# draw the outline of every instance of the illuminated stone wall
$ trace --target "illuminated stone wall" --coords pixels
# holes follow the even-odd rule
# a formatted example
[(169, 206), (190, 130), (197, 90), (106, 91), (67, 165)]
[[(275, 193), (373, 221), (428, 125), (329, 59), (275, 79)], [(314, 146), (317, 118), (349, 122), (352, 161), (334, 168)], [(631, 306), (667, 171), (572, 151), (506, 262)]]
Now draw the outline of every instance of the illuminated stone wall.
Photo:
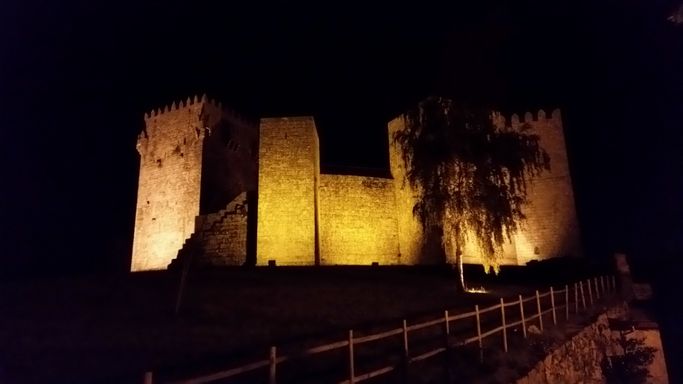
[(383, 265), (400, 263), (399, 254), (394, 187), (392, 179), (358, 176), (324, 174), (320, 176), (319, 203), (319, 225), (321, 264), (326, 265), (342, 264), (361, 265), (370, 265), (373, 261)]
[(570, 175), (560, 111), (555, 109), (549, 117), (542, 109), (536, 114), (526, 113), (522, 121), (514, 114), (509, 120), (513, 128), (517, 127), (526, 122), (532, 127), (531, 132), (538, 134), (541, 139), (541, 146), (549, 153), (551, 165), (551, 171), (543, 174), (538, 178), (534, 179), (529, 191), (529, 204), (526, 208), (527, 219), (524, 223), (523, 229), (516, 237), (516, 250), (519, 263), (524, 264), (530, 260), (561, 256), (581, 256), (580, 236), (571, 179)]
[[(237, 265), (245, 262), (247, 249), (256, 245), (256, 263), (263, 265), (274, 259), (278, 265), (387, 264), (437, 264), (454, 260), (449, 246), (443, 255), (438, 238), (425, 235), (413, 212), (416, 194), (405, 179), (406, 172), (399, 147), (393, 142), (394, 133), (405, 128), (403, 116), (388, 123), (389, 160), (392, 178), (320, 174), (319, 143), (313, 117), (263, 118), (259, 130), (203, 97), (167, 107), (145, 115), (146, 128), (139, 136), (137, 146), (141, 159), (137, 210), (131, 271), (166, 268), (192, 234), (202, 245), (202, 259), (210, 264)], [(503, 264), (522, 264), (530, 260), (558, 256), (580, 254), (579, 235), (560, 115), (558, 110), (548, 117), (542, 110), (535, 117), (528, 113), (522, 121), (515, 115), (507, 122), (498, 114), (496, 124), (509, 124), (516, 128), (526, 121), (541, 138), (541, 145), (550, 153), (552, 171), (532, 182), (523, 230), (503, 250)], [(247, 192), (258, 188), (256, 216), (247, 226), (247, 215), (234, 211)], [(480, 252), (474, 244), (466, 244), (464, 262), (478, 263)], [(255, 232), (256, 240), (247, 245), (248, 234), (252, 240)], [(256, 221), (256, 229), (248, 229)]]
[(140, 168), (131, 271), (164, 269), (177, 254), (183, 243), (194, 231), (195, 217), (199, 212), (202, 148), (206, 132), (205, 127), (215, 124), (220, 118), (220, 108), (205, 98), (198, 99), (189, 100), (154, 111), (145, 115), (145, 130), (138, 136), (137, 147), (140, 157)]
[(390, 169), (394, 182), (394, 188), (398, 234), (400, 261), (403, 264), (420, 264), (423, 257), (423, 233), (421, 225), (419, 221), (413, 214), (413, 208), (416, 202), (416, 193), (411, 187), (406, 179), (406, 171), (405, 164), (402, 158), (401, 150), (393, 140), (395, 133), (405, 128), (405, 121), (403, 115), (392, 120), (388, 124), (388, 137)]
[(278, 265), (315, 265), (317, 244), (316, 239), (316, 188), (319, 169), (318, 140), (315, 124), (312, 117), (289, 117), (285, 118), (261, 118), (259, 146), (258, 211), (257, 236), (257, 264), (267, 264), (269, 260), (275, 260)]
[[(138, 137), (137, 149), (140, 155), (140, 168), (132, 263), (131, 271), (165, 269), (177, 255), (185, 242), (196, 230), (195, 219), (199, 214), (208, 215), (224, 209), (237, 195), (248, 190), (255, 190), (257, 175), (256, 128), (202, 95), (158, 110), (145, 115), (145, 129)], [(239, 234), (237, 241), (241, 242), (241, 222), (228, 230), (233, 234)]]
[(219, 266), (230, 265), (234, 266), (244, 264), (247, 256), (247, 215), (248, 211), (247, 194), (243, 192), (222, 210), (211, 214), (197, 216), (196, 230), (202, 250), (199, 260), (201, 264), (215, 265)]
[(200, 214), (208, 214), (224, 209), (238, 195), (246, 191), (255, 191), (257, 182), (257, 158), (258, 154), (257, 143), (258, 130), (255, 124), (245, 121), (229, 110), (223, 109), (221, 120), (216, 124), (210, 126), (210, 134), (206, 135), (203, 148), (200, 206)]

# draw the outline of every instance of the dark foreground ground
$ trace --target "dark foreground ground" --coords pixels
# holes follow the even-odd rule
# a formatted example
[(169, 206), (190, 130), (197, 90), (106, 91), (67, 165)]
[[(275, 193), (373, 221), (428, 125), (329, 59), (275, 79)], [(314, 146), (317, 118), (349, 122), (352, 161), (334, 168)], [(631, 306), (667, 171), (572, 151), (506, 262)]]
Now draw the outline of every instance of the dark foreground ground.
[(475, 303), (494, 303), (501, 297), (527, 293), (538, 287), (546, 288), (548, 283), (560, 284), (576, 279), (565, 271), (551, 276), (543, 270), (506, 269), (498, 278), (484, 278), (477, 268), (468, 271), (474, 286), (483, 285), (491, 291), (487, 294), (457, 294), (453, 272), (438, 268), (336, 268), (264, 269), (229, 269), (192, 274), (187, 287), (187, 295), (180, 316), (173, 315), (179, 275), (163, 272), (134, 274), (126, 276), (97, 276), (55, 279), (25, 279), (3, 282), (0, 287), (0, 383), (23, 383), (139, 382), (145, 369), (160, 372), (191, 372), (196, 369), (232, 366), (231, 362), (266, 353), (268, 346), (295, 344), (304, 340), (336, 340), (350, 328), (358, 329), (378, 324), (399, 324), (402, 318), (413, 319), (458, 308), (470, 310)]
[(683, 360), (683, 312), (680, 308), (681, 296), (683, 292), (683, 254), (673, 253), (657, 258), (655, 263), (645, 260), (638, 262), (632, 262), (633, 266), (634, 278), (637, 282), (649, 282), (654, 290), (654, 308), (660, 328), (663, 346), (666, 357), (670, 383), (683, 383), (683, 364), (678, 363)]

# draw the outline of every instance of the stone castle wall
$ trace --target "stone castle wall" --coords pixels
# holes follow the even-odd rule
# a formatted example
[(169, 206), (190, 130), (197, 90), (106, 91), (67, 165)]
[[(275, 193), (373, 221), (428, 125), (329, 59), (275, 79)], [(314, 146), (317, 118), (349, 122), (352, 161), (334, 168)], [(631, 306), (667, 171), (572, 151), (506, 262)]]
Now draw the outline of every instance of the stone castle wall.
[(320, 176), (319, 201), (319, 212), (320, 224), (319, 228), (321, 264), (326, 265), (342, 264), (369, 265), (374, 262), (384, 265), (400, 263), (393, 179), (386, 178), (324, 174)]
[(220, 122), (210, 127), (210, 134), (206, 135), (203, 149), (200, 206), (200, 214), (209, 214), (225, 208), (236, 196), (246, 191), (252, 191), (256, 189), (258, 167), (257, 160), (258, 155), (257, 148), (257, 129), (255, 124), (251, 124), (224, 110)]
[[(402, 116), (388, 123), (389, 161), (392, 178), (320, 174), (319, 142), (313, 117), (263, 118), (258, 130), (204, 97), (168, 107), (145, 116), (146, 129), (139, 136), (137, 147), (141, 158), (132, 271), (166, 268), (193, 233), (203, 240), (203, 255), (221, 265), (243, 264), (246, 258), (247, 218), (236, 215), (223, 217), (243, 192), (257, 190), (255, 227), (250, 234), (255, 234), (255, 263), (262, 265), (274, 260), (278, 265), (391, 264), (436, 264), (454, 260), (447, 246), (446, 256), (440, 251), (439, 236), (431, 236), (427, 241), (420, 224), (413, 214), (416, 193), (405, 180), (406, 171), (400, 150), (393, 140), (394, 134), (406, 126)], [(532, 182), (526, 214), (528, 218), (520, 234), (504, 247), (502, 264), (522, 264), (533, 259), (579, 254), (580, 249), (578, 228), (560, 115), (558, 110), (548, 117), (541, 110), (535, 117), (528, 113), (521, 122), (514, 114), (508, 123), (498, 114), (496, 124), (507, 124), (517, 128), (527, 122), (532, 132), (540, 134), (542, 147), (550, 154), (552, 170)], [(469, 244), (465, 246), (464, 262), (479, 263), (479, 252), (475, 245)], [(204, 224), (216, 218), (216, 226), (209, 228)]]
[(137, 148), (140, 155), (140, 169), (133, 250), (131, 271), (164, 269), (176, 255), (185, 240), (193, 233), (195, 217), (199, 214), (200, 186), (203, 142), (205, 137), (207, 124), (215, 123), (220, 117), (219, 108), (205, 98), (199, 99), (191, 100), (155, 111), (145, 116), (145, 129), (138, 137)]
[(165, 269), (178, 254), (184, 243), (196, 231), (195, 220), (199, 214), (210, 214), (225, 208), (227, 204), (242, 192), (255, 188), (257, 168), (256, 140), (255, 129), (245, 122), (224, 110), (220, 104), (204, 97), (184, 100), (145, 115), (145, 129), (138, 137), (137, 149), (140, 155), (140, 169), (133, 252), (131, 271)]
[(247, 194), (243, 192), (239, 195), (224, 209), (214, 213), (198, 216), (195, 231), (198, 235), (198, 240), (201, 245), (202, 253), (200, 259), (200, 263), (204, 264), (224, 266), (239, 266), (245, 263), (247, 255), (247, 221), (248, 213)]
[(540, 135), (540, 145), (549, 153), (551, 170), (533, 179), (528, 192), (529, 203), (526, 208), (527, 219), (523, 224), (522, 231), (517, 235), (515, 240), (518, 263), (523, 264), (534, 259), (564, 256), (577, 256), (581, 255), (580, 237), (568, 160), (560, 111), (555, 109), (549, 117), (542, 109), (536, 114), (526, 113), (521, 121), (515, 114), (511, 118), (509, 124), (514, 128), (518, 128), (523, 124), (528, 124), (531, 128), (530, 132)]
[(422, 227), (419, 221), (413, 214), (413, 208), (416, 202), (416, 193), (409, 184), (406, 178), (406, 168), (401, 153), (400, 149), (393, 139), (395, 134), (405, 128), (405, 120), (403, 116), (399, 116), (388, 123), (388, 139), (390, 171), (394, 181), (394, 194), (396, 209), (396, 215), (398, 234), (400, 259), (403, 264), (419, 264), (423, 256), (423, 239), (424, 237)]
[(259, 146), (258, 211), (256, 257), (257, 264), (267, 264), (269, 260), (275, 260), (278, 265), (312, 265), (316, 263), (317, 237), (317, 212), (316, 190), (319, 168), (319, 146), (315, 124), (312, 117), (290, 117), (286, 118), (265, 118), (261, 120)]

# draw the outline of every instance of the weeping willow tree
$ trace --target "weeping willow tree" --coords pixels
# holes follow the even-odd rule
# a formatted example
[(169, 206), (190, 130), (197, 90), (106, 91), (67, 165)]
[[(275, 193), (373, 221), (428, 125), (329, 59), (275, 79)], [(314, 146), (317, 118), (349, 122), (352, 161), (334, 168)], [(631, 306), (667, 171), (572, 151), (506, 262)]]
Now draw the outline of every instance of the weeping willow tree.
[(479, 246), (482, 265), (488, 272), (491, 266), (497, 273), (503, 244), (510, 241), (524, 219), (524, 207), (527, 200), (527, 188), (532, 178), (551, 168), (549, 156), (539, 143), (539, 136), (531, 133), (527, 124), (517, 129), (495, 126), (493, 112), (489, 110), (460, 107), (448, 99), (433, 97), (424, 101), (415, 109), (408, 112), (405, 117), (405, 128), (395, 133), (393, 140), (399, 145), (406, 168), (407, 180), (417, 195), (413, 213), (420, 221), (426, 233), (436, 227), (442, 229), (441, 241), (444, 247), (454, 253), (459, 272), (461, 289), (465, 289), (462, 261), (463, 249), (468, 241)]

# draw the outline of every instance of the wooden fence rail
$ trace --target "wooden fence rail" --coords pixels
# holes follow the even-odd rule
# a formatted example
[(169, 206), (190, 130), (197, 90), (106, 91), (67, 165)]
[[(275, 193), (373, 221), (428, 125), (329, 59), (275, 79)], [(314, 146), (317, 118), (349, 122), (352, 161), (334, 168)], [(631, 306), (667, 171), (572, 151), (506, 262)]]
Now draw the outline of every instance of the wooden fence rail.
[[(408, 325), (407, 321), (403, 320), (402, 327), (355, 338), (353, 330), (349, 330), (347, 339), (309, 348), (289, 355), (277, 356), (277, 346), (270, 347), (268, 358), (230, 369), (174, 382), (174, 384), (196, 384), (207, 383), (236, 376), (257, 370), (268, 368), (268, 384), (277, 384), (277, 365), (292, 359), (315, 355), (325, 352), (346, 348), (348, 355), (348, 378), (341, 383), (358, 383), (400, 369), (398, 365), (387, 365), (369, 372), (361, 373), (356, 372), (354, 347), (361, 344), (373, 342), (402, 334), (404, 368), (413, 362), (424, 360), (444, 352), (449, 348), (450, 343), (411, 357), (409, 345), (409, 336), (411, 332), (435, 326), (443, 327), (443, 331), (447, 341), (452, 338), (451, 325), (455, 321), (474, 318), (476, 325), (476, 335), (459, 341), (454, 344), (461, 345), (471, 344), (476, 341), (480, 350), (480, 355), (483, 359), (483, 339), (501, 332), (502, 349), (508, 353), (508, 329), (522, 325), (523, 338), (527, 338), (527, 327), (537, 319), (539, 329), (543, 332), (543, 315), (552, 314), (553, 324), (557, 324), (557, 311), (564, 309), (565, 320), (569, 319), (571, 304), (570, 299), (570, 285), (565, 285), (564, 289), (556, 290), (551, 286), (547, 292), (541, 293), (536, 289), (535, 295), (526, 298), (521, 295), (514, 301), (506, 301), (500, 297), (500, 303), (481, 309), (475, 304), (474, 311), (456, 314), (446, 310), (441, 317), (420, 323)], [(591, 308), (598, 298), (605, 297), (616, 292), (615, 276), (600, 276), (573, 284), (574, 314), (579, 313), (579, 299), (585, 311), (587, 307), (584, 292), (584, 282), (587, 288)], [(482, 314), (500, 310), (500, 325), (482, 332)], [(520, 319), (512, 322), (506, 319), (506, 308), (518, 307)], [(536, 313), (530, 316), (525, 313), (524, 303), (536, 300)], [(146, 372), (142, 381), (146, 384), (152, 384), (152, 372)], [(541, 298), (550, 297), (550, 307), (543, 309)], [(564, 304), (556, 305), (556, 295), (564, 296)]]

